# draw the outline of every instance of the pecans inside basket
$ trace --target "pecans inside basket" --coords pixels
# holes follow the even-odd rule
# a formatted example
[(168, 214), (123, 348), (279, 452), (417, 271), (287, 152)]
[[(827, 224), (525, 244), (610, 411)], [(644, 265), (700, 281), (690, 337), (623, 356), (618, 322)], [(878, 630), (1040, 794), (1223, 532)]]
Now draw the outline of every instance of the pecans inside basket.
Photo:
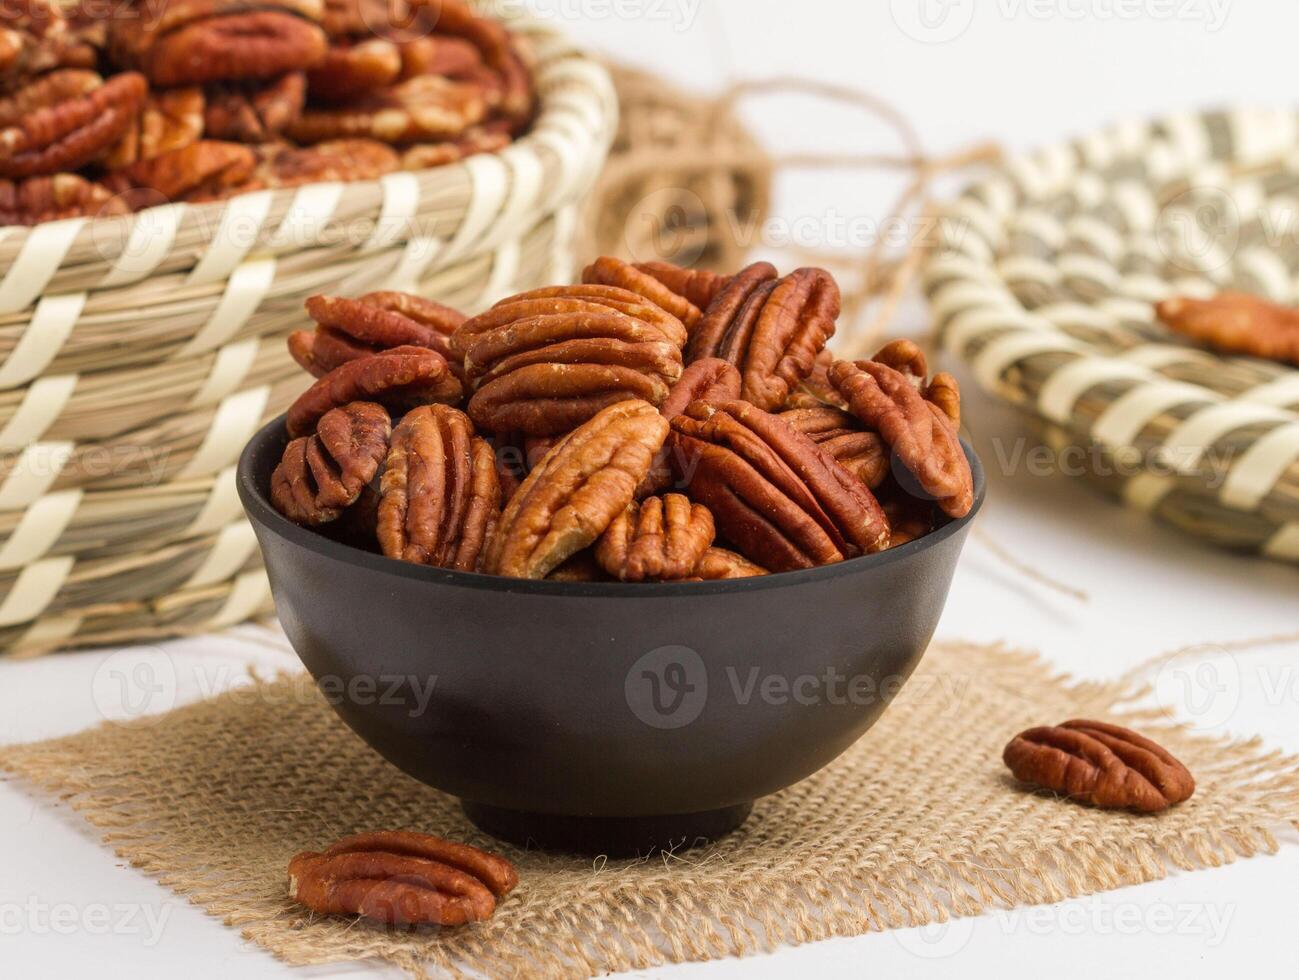
[(634, 266), (606, 257), (587, 267), (583, 283), (550, 287), (507, 298), (472, 319), (427, 300), (385, 292), (348, 300), (316, 296), (306, 305), (318, 328), (293, 335), (293, 355), (316, 379), (288, 412), (291, 442), (272, 478), (272, 501), (285, 517), (347, 543), (420, 564), (520, 578), (640, 582), (735, 578), (816, 567), (900, 546), (973, 509), (973, 477), (958, 436), (961, 398), (954, 378), (930, 374), (924, 354), (912, 343), (894, 342), (869, 361), (837, 361), (825, 350), (839, 312), (838, 285), (824, 269), (801, 269), (782, 277), (765, 262), (699, 290), (700, 278), (661, 264)]
[(255, 190), (287, 188), (320, 181), (371, 180), (401, 169), (423, 169), (502, 149), (529, 125), (536, 105), (528, 59), (519, 38), (459, 0), (168, 0), (128, 3), (80, 0), (66, 7), (56, 0), (20, 0), (21, 14), (6, 30), (0, 49), (0, 225), (31, 225), (58, 218), (117, 215), (168, 202), (207, 202)]

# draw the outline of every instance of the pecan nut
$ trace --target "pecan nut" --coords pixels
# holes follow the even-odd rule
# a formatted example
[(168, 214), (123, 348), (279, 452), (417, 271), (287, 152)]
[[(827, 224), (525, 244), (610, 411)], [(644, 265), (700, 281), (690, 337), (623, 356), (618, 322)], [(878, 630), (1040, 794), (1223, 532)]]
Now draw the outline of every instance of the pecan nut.
[(318, 23), (323, 11), (320, 0), (167, 0), (150, 16), (116, 16), (108, 27), (108, 49), (115, 63), (137, 69), (158, 87), (273, 78), (309, 68), (325, 56), (327, 41)]
[(757, 262), (726, 282), (692, 334), (686, 350), (687, 363), (705, 357), (720, 357), (741, 369), (744, 399), (770, 412), (783, 406), (798, 385), (812, 373), (818, 356), (834, 333), (841, 302), (838, 286), (828, 271), (812, 268), (799, 269), (780, 280), (773, 266)]
[(835, 360), (833, 355), (828, 349), (822, 351), (817, 357), (811, 374), (801, 382), (785, 404), (784, 409), (829, 407), (847, 409), (846, 403), (829, 381), (828, 373)]
[(714, 539), (715, 531), (712, 515), (706, 508), (678, 493), (631, 503), (615, 518), (596, 546), (595, 557), (606, 572), (624, 582), (664, 581), (683, 580), (692, 576)]
[(7, 88), (24, 80), (59, 68), (92, 68), (96, 61), (96, 53), (78, 34), (59, 5), (42, 0), (14, 0), (5, 8), (4, 22), (0, 26), (0, 88)]
[(303, 525), (319, 525), (337, 520), (358, 498), (376, 474), (387, 453), (391, 426), (388, 414), (380, 405), (366, 402), (354, 402), (326, 413), (319, 421), (314, 434), (294, 439), (288, 446), (271, 479), (271, 498), (277, 509), (290, 520)]
[(501, 493), (492, 446), (475, 435), (471, 421), (460, 411), (442, 404), (411, 410), (395, 428), (381, 481), (377, 536), (384, 554), (408, 562), (463, 571), (477, 571), (484, 545), (499, 519)]
[(453, 164), (477, 154), (498, 152), (511, 144), (512, 138), (509, 133), (498, 128), (493, 123), (482, 126), (473, 127), (456, 140), (431, 143), (416, 144), (404, 150), (401, 156), (401, 168), (410, 171), (429, 169)]
[(627, 507), (668, 433), (669, 425), (650, 402), (626, 399), (604, 409), (557, 444), (527, 478), (507, 506), (488, 548), (484, 569), (492, 573), (519, 578), (542, 579), (580, 551), (592, 545)]
[(973, 479), (970, 465), (951, 420), (938, 405), (925, 399), (909, 376), (877, 361), (841, 362), (835, 363), (830, 372), (830, 381), (848, 404), (852, 413), (869, 429), (876, 431), (905, 468), (914, 476), (923, 490), (934, 497), (944, 512), (955, 518), (964, 517), (973, 508)]
[(638, 294), (674, 316), (689, 330), (697, 324), (702, 315), (701, 310), (685, 296), (666, 285), (654, 274), (613, 257), (601, 257), (584, 270), (581, 281), (587, 284), (613, 286)]
[(926, 400), (938, 407), (959, 430), (961, 423), (961, 402), (959, 385), (952, 375), (940, 372), (929, 379), (928, 361), (922, 349), (913, 340), (899, 339), (889, 343), (874, 356), (873, 360), (891, 367), (908, 378)]
[(384, 38), (366, 38), (354, 42), (350, 40), (332, 44), (321, 62), (310, 70), (307, 77), (309, 91), (313, 101), (332, 103), (345, 102), (389, 87), (398, 81), (402, 72), (402, 53), (396, 44)]
[(682, 372), (680, 347), (686, 332), (679, 320), (635, 294), (609, 286), (589, 286), (543, 289), (509, 298), (460, 327), (452, 341), (464, 358), (466, 375), (475, 389), (467, 410), (479, 427), (497, 433), (518, 432), (536, 436), (559, 435), (570, 431), (613, 403), (634, 398), (660, 405)]
[(1219, 352), (1234, 355), (1246, 355), (1299, 365), (1299, 310), (1269, 302), (1259, 297), (1239, 292), (1226, 292), (1210, 299), (1174, 298), (1157, 304), (1157, 312), (1160, 319), (1170, 330)]
[[(0, 128), (0, 177), (19, 178), (74, 170), (101, 157), (121, 138), (136, 117), (145, 98), (147, 85), (142, 75), (128, 72), (114, 76), (96, 87), (81, 94), (68, 95), (65, 88), (51, 89), (48, 80), (34, 83), (42, 88), (39, 98), (19, 95), (13, 101), (19, 105), (26, 103), (40, 106)], [(78, 84), (85, 79), (84, 73), (77, 73)]]
[(264, 143), (277, 139), (302, 112), (306, 95), (306, 76), (301, 72), (292, 72), (267, 82), (237, 82), (214, 85), (209, 88), (204, 119), (204, 133), (209, 139), (230, 140), (248, 143)]
[(481, 86), (454, 81), (440, 76), (426, 75), (412, 78), (385, 89), (367, 94), (340, 106), (308, 108), (286, 131), (293, 140), (307, 144), (346, 138), (369, 138), (392, 144), (405, 144), (457, 137), (484, 121), (489, 106)]
[(716, 405), (697, 403), (671, 421), (677, 449), (670, 456), (677, 478), (691, 498), (710, 508), (720, 533), (748, 558), (775, 572), (814, 567), (885, 549), (890, 534), (887, 519), (871, 491), (809, 438), (778, 418), (740, 400)]
[(341, 181), (373, 180), (399, 169), (400, 159), (392, 148), (375, 140), (363, 139), (343, 139), (320, 143), (309, 147), (294, 147), (287, 145), (274, 145), (264, 150), (252, 178), (231, 193), (264, 188), (279, 189), (295, 187), (310, 183)]
[[(712, 358), (705, 358), (687, 366), (660, 407), (661, 414), (669, 420), (682, 413), (695, 401), (714, 402), (728, 402), (740, 398), (741, 381), (738, 371), (727, 362)], [(673, 472), (667, 456), (676, 450), (674, 438), (671, 433), (637, 494), (639, 499), (668, 489), (673, 484)]]
[(791, 409), (781, 412), (778, 416), (796, 430), (806, 435), (832, 456), (847, 470), (873, 490), (879, 488), (889, 474), (890, 461), (888, 452), (878, 434), (865, 430), (857, 419), (848, 412), (826, 405), (820, 407)]
[(478, 16), (469, 5), (459, 0), (421, 0), (421, 5), (433, 15), (438, 33), (462, 38), (477, 48), (483, 61), (495, 76), (491, 91), (491, 101), (497, 112), (515, 124), (521, 124), (531, 117), (535, 102), (530, 72), (512, 37), (501, 24), (491, 19)]
[(1185, 766), (1158, 744), (1124, 727), (1086, 720), (1067, 722), (1060, 726), (1029, 729), (1014, 738), (1005, 749), (1003, 759), (1017, 780), (1051, 789), (1065, 796), (1104, 808), (1128, 808), (1147, 813), (1160, 812), (1193, 796), (1195, 780)]
[(728, 277), (707, 270), (686, 268), (665, 262), (636, 263), (635, 268), (659, 281), (673, 293), (683, 298), (700, 311), (707, 310), (728, 281)]
[(256, 163), (256, 154), (250, 147), (236, 143), (201, 140), (180, 148), (165, 152), (149, 159), (142, 159), (123, 170), (109, 176), (104, 182), (111, 188), (119, 191), (134, 209), (156, 204), (184, 201), (197, 203), (221, 198), (245, 183), (253, 173)]
[(694, 578), (701, 581), (725, 580), (763, 576), (770, 574), (767, 570), (750, 561), (743, 556), (724, 548), (712, 547), (705, 552), (696, 569)]
[(305, 307), (317, 325), (315, 332), (299, 331), (289, 336), (289, 351), (302, 367), (318, 378), (348, 362), (399, 346), (423, 347), (439, 352), (455, 372), (456, 358), (451, 347), (451, 335), (466, 319), (458, 312), (433, 301), (402, 293), (382, 291), (363, 295), (355, 300), (323, 295), (310, 297)]
[(510, 861), (473, 847), (422, 834), (398, 831), (364, 834), (345, 838), (323, 852), (302, 852), (289, 861), (289, 896), (317, 914), (362, 917), (395, 926), (410, 927), (423, 925), (456, 926), (484, 920), (492, 915), (498, 901), (516, 887), (519, 876)]
[(198, 141), (203, 134), (206, 99), (201, 89), (196, 86), (150, 93), (138, 114), (131, 122), (123, 136), (111, 149), (103, 160), (104, 167), (110, 171), (122, 169), (140, 160), (148, 160), (165, 153), (184, 148)]
[(374, 401), (399, 414), (424, 405), (457, 402), (462, 394), (462, 387), (441, 355), (426, 348), (402, 346), (347, 362), (320, 378), (289, 407), (286, 422), (290, 437), (294, 438), (311, 433), (320, 418), (333, 408), (356, 401)]
[(17, 225), (34, 225), (49, 221), (77, 217), (92, 217), (128, 214), (127, 204), (101, 184), (90, 181), (75, 174), (64, 173), (50, 176), (33, 177), (18, 181), (0, 180), (0, 226)]

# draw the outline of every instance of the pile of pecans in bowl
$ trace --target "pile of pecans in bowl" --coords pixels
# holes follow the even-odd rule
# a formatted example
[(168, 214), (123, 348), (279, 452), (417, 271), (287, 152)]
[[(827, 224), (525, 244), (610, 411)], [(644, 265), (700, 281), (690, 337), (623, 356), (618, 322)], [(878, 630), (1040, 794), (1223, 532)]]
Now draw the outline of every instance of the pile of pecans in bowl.
[(273, 503), (286, 518), (396, 559), (442, 568), (528, 579), (647, 582), (727, 579), (810, 568), (890, 549), (929, 533), (942, 519), (964, 517), (973, 507), (973, 475), (959, 440), (960, 388), (948, 374), (930, 376), (923, 352), (910, 341), (893, 341), (869, 361), (836, 361), (826, 350), (840, 312), (840, 288), (825, 270), (804, 267), (784, 276), (762, 261), (730, 277), (658, 263), (634, 265), (604, 257), (585, 269), (581, 284), (549, 287), (509, 297), (474, 318), (409, 294), (380, 292), (353, 299), (317, 296), (306, 303), (316, 328), (290, 337), (292, 356), (318, 379), (287, 412), (289, 444), (270, 482)]
[(535, 102), (531, 76), (518, 39), (497, 22), (477, 15), (461, 0), (79, 0), (65, 7), (56, 0), (13, 0), (0, 27), (0, 225), (31, 225), (62, 218), (121, 214), (162, 203), (211, 201), (254, 190), (284, 188), (322, 181), (369, 180), (400, 169), (419, 170), (502, 149), (531, 121)]

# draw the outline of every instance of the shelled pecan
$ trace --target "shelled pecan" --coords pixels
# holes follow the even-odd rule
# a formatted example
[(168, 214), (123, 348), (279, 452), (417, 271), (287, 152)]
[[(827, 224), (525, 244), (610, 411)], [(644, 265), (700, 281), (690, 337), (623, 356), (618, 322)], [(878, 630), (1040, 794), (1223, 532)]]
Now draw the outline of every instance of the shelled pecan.
[(1004, 761), (1018, 780), (1050, 789), (1068, 797), (1104, 808), (1128, 808), (1147, 813), (1158, 812), (1192, 797), (1196, 784), (1190, 772), (1164, 748), (1127, 728), (1095, 721), (1069, 721), (1060, 726), (1029, 729), (1014, 738), (1005, 748)]
[(724, 548), (712, 547), (705, 552), (696, 568), (694, 578), (703, 581), (723, 580), (764, 576), (770, 574), (767, 570), (751, 562), (743, 556)]
[[(88, 90), (81, 90), (87, 75), (77, 72), (72, 87), (52, 86), (47, 78), (33, 84), (43, 89), (37, 98), (26, 92), (12, 97), (15, 108), (0, 111), (11, 116), (0, 128), (0, 177), (11, 178), (45, 175), (74, 170), (101, 157), (122, 137), (136, 117), (145, 98), (147, 86), (143, 77), (137, 73), (119, 74)], [(71, 76), (59, 74), (65, 82)], [(78, 94), (70, 94), (74, 87)]]
[(194, 143), (137, 162), (109, 176), (104, 183), (112, 189), (118, 191), (133, 208), (182, 201), (198, 202), (220, 198), (249, 179), (256, 165), (256, 155), (250, 147), (236, 143), (201, 140)]
[(314, 332), (300, 331), (290, 335), (288, 345), (291, 354), (303, 368), (320, 378), (349, 361), (400, 346), (424, 347), (436, 351), (448, 360), (448, 366), (455, 374), (457, 359), (451, 349), (450, 336), (466, 319), (456, 311), (430, 300), (402, 293), (379, 291), (351, 299), (321, 295), (309, 298), (306, 303), (307, 312), (317, 324)]
[(600, 539), (594, 555), (606, 572), (622, 581), (631, 582), (682, 580), (691, 577), (714, 540), (715, 530), (712, 515), (706, 508), (679, 494), (668, 494), (630, 503), (613, 521)]
[(312, 432), (318, 420), (331, 409), (355, 401), (375, 401), (392, 411), (401, 413), (428, 404), (458, 402), (462, 393), (461, 385), (451, 372), (446, 360), (435, 351), (420, 347), (400, 346), (365, 357), (349, 361), (320, 378), (290, 406), (286, 419), (289, 435), (295, 438)]
[(0, 180), (0, 226), (15, 225), (35, 225), (47, 221), (78, 217), (94, 217), (118, 215), (128, 213), (127, 205), (103, 185), (69, 172), (50, 176), (29, 177), (18, 181)]
[(493, 103), (502, 116), (519, 126), (531, 117), (534, 107), (534, 98), (529, 70), (516, 42), (499, 22), (478, 15), (462, 0), (421, 0), (420, 5), (433, 14), (437, 33), (462, 38), (476, 47), (486, 65), (495, 75), (496, 83), (493, 87)]
[(319, 102), (340, 103), (376, 92), (394, 85), (401, 78), (403, 62), (401, 51), (396, 43), (382, 37), (371, 37), (332, 43), (321, 61), (308, 72), (307, 80), (312, 99)]
[(889, 343), (874, 356), (873, 360), (891, 367), (908, 378), (926, 400), (938, 407), (959, 430), (961, 422), (961, 412), (959, 386), (952, 375), (944, 373), (939, 373), (930, 378), (927, 358), (918, 344), (908, 339), (899, 339)]
[(1162, 301), (1157, 307), (1158, 318), (1174, 332), (1222, 353), (1236, 355), (1246, 355), (1299, 365), (1299, 310), (1276, 304), (1250, 294), (1229, 291), (1206, 300), (1181, 297)]
[(486, 119), (489, 106), (481, 86), (455, 81), (435, 75), (424, 75), (375, 91), (339, 106), (309, 108), (287, 128), (287, 135), (296, 141), (307, 144), (346, 138), (370, 138), (397, 145), (456, 138)]
[(706, 310), (727, 283), (728, 277), (706, 270), (685, 268), (665, 262), (636, 263), (635, 268), (659, 281), (673, 293), (683, 298), (700, 311)]
[[(717, 359), (710, 358), (696, 361), (684, 369), (680, 379), (674, 384), (659, 410), (669, 420), (682, 413), (695, 401), (718, 402), (731, 401), (740, 398), (741, 380), (738, 372), (731, 364)], [(672, 487), (673, 473), (668, 457), (675, 449), (675, 438), (670, 434), (637, 494), (640, 499)]]
[(784, 405), (784, 409), (815, 408), (827, 406), (846, 410), (847, 404), (829, 381), (828, 373), (835, 360), (833, 355), (828, 349), (822, 351), (815, 360), (812, 372), (801, 381)]
[(306, 95), (306, 75), (301, 72), (291, 72), (270, 81), (222, 83), (210, 86), (208, 90), (204, 129), (207, 138), (219, 140), (231, 140), (249, 143), (265, 143), (279, 138), (286, 128), (302, 114)]
[(689, 330), (694, 327), (703, 313), (682, 293), (678, 293), (663, 283), (656, 275), (613, 257), (601, 257), (584, 270), (582, 277), (583, 283), (616, 287), (638, 294), (674, 316)]
[(394, 429), (381, 483), (377, 535), (384, 554), (413, 563), (476, 572), (484, 544), (495, 527), (501, 507), (501, 492), (491, 445), (476, 436), (471, 422), (462, 412), (444, 405), (429, 405), (411, 410)]
[(743, 398), (768, 412), (782, 407), (799, 384), (812, 373), (817, 358), (833, 334), (840, 309), (840, 292), (832, 276), (822, 269), (802, 268), (781, 279), (768, 263), (756, 263), (726, 282), (693, 332), (685, 356), (688, 363), (704, 357), (717, 357), (736, 365), (743, 377)]
[(367, 402), (354, 402), (330, 411), (321, 417), (313, 434), (295, 439), (289, 444), (271, 479), (271, 499), (279, 512), (297, 524), (318, 525), (337, 520), (346, 508), (355, 503), (377, 472), (388, 451), (391, 426), (388, 414), (381, 406)]
[(324, 10), (320, 0), (164, 0), (147, 16), (114, 16), (108, 27), (108, 50), (115, 63), (143, 72), (154, 85), (171, 86), (275, 78), (311, 67), (324, 57), (327, 42), (319, 23)]
[(478, 154), (499, 152), (510, 144), (512, 139), (509, 133), (490, 124), (471, 128), (457, 139), (433, 143), (419, 143), (405, 149), (401, 155), (401, 167), (405, 170), (422, 170), (452, 164)]
[(832, 456), (846, 469), (873, 490), (879, 487), (889, 473), (889, 454), (882, 440), (876, 433), (865, 430), (859, 420), (847, 412), (826, 405), (820, 407), (791, 409), (781, 412), (778, 416), (795, 429), (809, 437)]
[(43, 73), (62, 68), (94, 68), (96, 59), (95, 52), (72, 29), (60, 5), (42, 0), (10, 0), (6, 7), (3, 21), (0, 25), (0, 90), (8, 89)]
[(477, 425), (488, 431), (543, 436), (564, 434), (616, 401), (639, 398), (658, 406), (682, 372), (680, 347), (686, 332), (679, 320), (635, 294), (614, 287), (591, 285), (538, 290), (509, 298), (466, 322), (453, 337), (455, 349), (464, 356), (466, 373), (475, 391), (467, 409)]
[(399, 831), (357, 835), (343, 839), (323, 852), (303, 852), (291, 859), (288, 868), (290, 897), (319, 915), (362, 916), (389, 925), (407, 927), (423, 925), (456, 926), (484, 920), (494, 913), (497, 902), (517, 886), (518, 876), (512, 864), (497, 855), (428, 835)]
[(484, 571), (519, 578), (543, 579), (578, 552), (593, 544), (628, 505), (668, 432), (668, 424), (650, 402), (628, 399), (609, 406), (564, 438), (529, 475), (507, 506), (485, 556)]
[(749, 558), (776, 572), (807, 568), (885, 549), (890, 534), (887, 519), (869, 489), (810, 439), (780, 419), (740, 400), (714, 405), (697, 402), (671, 422), (678, 450), (669, 456), (681, 487), (713, 513), (719, 532)]
[(849, 405), (850, 410), (868, 429), (878, 432), (884, 442), (925, 491), (933, 496), (946, 514), (958, 518), (967, 515), (973, 506), (973, 479), (970, 466), (951, 420), (939, 406), (925, 399), (909, 376), (877, 361), (836, 362), (830, 371), (831, 382)]
[(385, 144), (370, 139), (344, 139), (324, 142), (308, 147), (298, 147), (286, 144), (272, 144), (262, 148), (252, 177), (228, 193), (240, 193), (250, 190), (291, 188), (310, 183), (376, 179), (400, 168), (400, 160), (396, 152)]
[(109, 170), (121, 170), (141, 160), (147, 160), (188, 146), (198, 141), (204, 133), (206, 100), (200, 88), (192, 86), (150, 93), (122, 136), (103, 159), (103, 166)]

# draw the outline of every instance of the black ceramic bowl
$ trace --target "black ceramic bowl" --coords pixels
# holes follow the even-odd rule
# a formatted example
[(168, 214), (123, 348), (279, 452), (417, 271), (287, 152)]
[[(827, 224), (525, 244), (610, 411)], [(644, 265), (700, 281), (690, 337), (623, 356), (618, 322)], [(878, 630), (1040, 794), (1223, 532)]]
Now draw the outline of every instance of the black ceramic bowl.
[[(293, 646), (347, 724), (393, 764), (428, 784), (459, 797), (472, 820), (495, 837), (552, 848), (624, 854), (720, 836), (743, 822), (754, 800), (793, 784), (828, 764), (868, 730), (918, 663), (937, 625), (973, 514), (890, 552), (806, 571), (736, 581), (637, 585), (531, 582), (409, 565), (352, 548), (286, 521), (269, 504), (268, 483), (288, 438), (279, 419), (253, 438), (240, 460), (237, 487), (264, 553), (280, 619)], [(982, 468), (967, 445), (976, 477), (976, 513), (985, 493)]]

